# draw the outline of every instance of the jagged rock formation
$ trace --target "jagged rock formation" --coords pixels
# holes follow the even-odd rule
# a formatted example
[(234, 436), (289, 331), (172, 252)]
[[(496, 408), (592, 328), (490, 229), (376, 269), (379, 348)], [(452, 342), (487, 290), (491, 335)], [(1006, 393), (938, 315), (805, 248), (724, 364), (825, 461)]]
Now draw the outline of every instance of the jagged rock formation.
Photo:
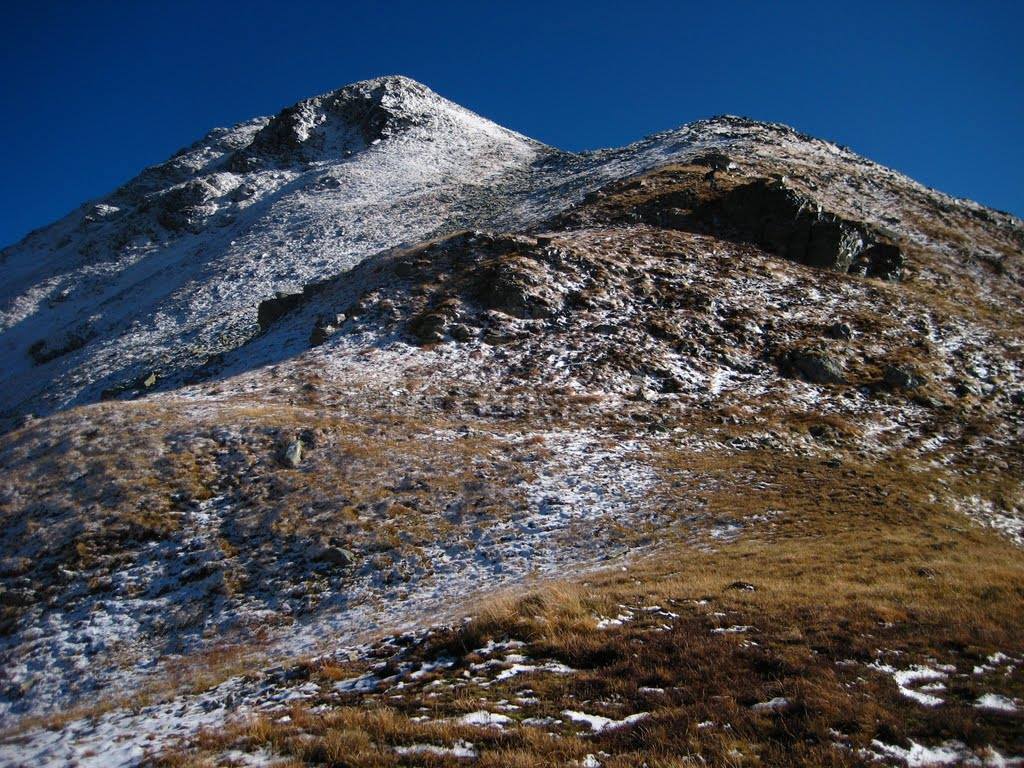
[[(830, 535), (897, 540), (902, 525), (923, 527), (918, 541), (899, 539), (883, 562), (916, 562), (920, 551), (1015, 552), (1024, 528), (1023, 224), (1015, 218), (940, 194), (845, 150), (782, 127), (729, 117), (703, 121), (617, 149), (578, 155), (560, 152), (493, 125), (404, 78), (381, 78), (301, 102), (278, 115), (219, 131), (3, 253), (5, 281), (0, 324), (6, 433), (0, 437), (2, 711), (9, 722), (152, 684), (222, 648), (265, 663), (321, 650), (366, 662), (365, 635), (450, 618), (470, 592), (518, 585), (536, 575), (578, 576), (643, 555), (656, 560), (672, 545), (703, 553), (754, 536), (784, 548), (804, 536), (819, 557), (847, 558)], [(203, 711), (180, 730), (222, 722), (229, 713), (277, 706), (234, 678), (203, 699), (172, 700), (167, 712)], [(90, 738), (166, 732), (175, 717), (156, 706), (141, 720), (122, 709), (99, 730), (66, 731), (62, 743), (79, 758)], [(726, 590), (755, 593), (754, 583), (721, 573)], [(33, 731), (25, 741), (49, 760), (47, 739)], [(371, 691), (349, 681), (333, 689), (343, 697)], [(773, 696), (756, 713), (788, 709)], [(847, 647), (833, 637), (813, 650)]]

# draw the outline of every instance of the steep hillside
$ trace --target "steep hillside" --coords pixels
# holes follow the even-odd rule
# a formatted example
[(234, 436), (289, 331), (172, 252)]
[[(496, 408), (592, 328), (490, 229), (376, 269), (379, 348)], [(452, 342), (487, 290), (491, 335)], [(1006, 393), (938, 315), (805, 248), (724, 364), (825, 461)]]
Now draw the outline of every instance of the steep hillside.
[(923, 187), (850, 151), (779, 126), (724, 116), (653, 136), (625, 148), (577, 155), (551, 149), (487, 122), (401, 77), (355, 84), (206, 139), (4, 253), (3, 355), (8, 429), (0, 438), (3, 765), (48, 764), (606, 765), (1021, 764), (1024, 645), (1017, 629), (1024, 605), (1024, 223)]

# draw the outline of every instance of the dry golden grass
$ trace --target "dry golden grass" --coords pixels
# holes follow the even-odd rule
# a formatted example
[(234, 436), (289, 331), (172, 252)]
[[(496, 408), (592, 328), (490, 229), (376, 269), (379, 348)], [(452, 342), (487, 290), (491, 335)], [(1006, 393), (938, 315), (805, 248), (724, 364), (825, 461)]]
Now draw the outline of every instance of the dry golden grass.
[[(507, 592), (472, 607), (473, 621), (435, 637), (419, 654), (425, 659), (445, 654), (460, 660), (449, 678), (457, 683), (449, 694), (424, 699), (426, 688), (366, 697), (317, 716), (296, 709), (289, 724), (267, 721), (206, 736), (199, 748), (167, 757), (166, 766), (204, 760), (227, 747), (268, 748), (308, 766), (464, 765), (450, 755), (398, 756), (392, 747), (417, 743), (450, 746), (460, 739), (472, 742), (480, 756), (472, 764), (491, 766), (575, 765), (587, 754), (602, 753), (605, 766), (682, 766), (694, 759), (713, 766), (860, 765), (871, 761), (857, 750), (870, 748), (873, 740), (906, 746), (908, 738), (929, 745), (953, 738), (980, 752), (990, 745), (1007, 755), (1024, 752), (1020, 715), (996, 715), (977, 710), (972, 703), (982, 692), (1024, 696), (1024, 678), (1019, 671), (979, 676), (970, 673), (992, 653), (1024, 654), (1018, 623), (1024, 612), (1024, 560), (1017, 549), (991, 532), (970, 524), (946, 506), (943, 472), (906, 462), (864, 463), (848, 458), (841, 466), (777, 453), (695, 454), (667, 451), (659, 458), (666, 468), (682, 466), (703, 486), (710, 515), (743, 521), (775, 511), (770, 522), (751, 526), (743, 537), (710, 550), (669, 543), (647, 559), (582, 580), (554, 582), (525, 593)], [(620, 718), (635, 711), (652, 714), (631, 727), (590, 735), (563, 724), (546, 730), (513, 724), (503, 731), (469, 728), (454, 721), (461, 712), (490, 708), (528, 688), (541, 703), (528, 714), (557, 716), (567, 708)], [(560, 660), (575, 670), (572, 675), (534, 674), (484, 688), (459, 682), (458, 669), (481, 658), (474, 652), (490, 639), (519, 638), (532, 658)], [(879, 658), (903, 668), (916, 664), (955, 664), (940, 708), (923, 707), (901, 695), (890, 677), (866, 669)], [(594, 616), (614, 616), (621, 606), (632, 606), (636, 620), (598, 631)], [(791, 704), (777, 712), (756, 711), (751, 705), (782, 696)], [(678, 615), (668, 624), (641, 609), (653, 603)], [(734, 625), (753, 627), (746, 633), (714, 633), (715, 628)], [(412, 721), (427, 704), (431, 720)], [(352, 673), (322, 670), (328, 678)]]

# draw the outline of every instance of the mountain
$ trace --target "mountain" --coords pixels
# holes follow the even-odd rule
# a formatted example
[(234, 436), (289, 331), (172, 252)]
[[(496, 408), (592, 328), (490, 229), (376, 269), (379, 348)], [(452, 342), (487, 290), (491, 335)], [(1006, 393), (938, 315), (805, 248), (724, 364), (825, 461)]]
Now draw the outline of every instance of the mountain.
[(1024, 561), (1024, 222), (930, 189), (845, 149), (781, 126), (728, 116), (704, 120), (616, 149), (577, 154), (551, 148), (489, 122), (403, 77), (356, 83), (207, 137), (1, 253), (0, 268), (2, 593), (0, 765), (268, 764), (399, 765), (677, 765), (697, 756), (711, 765), (1010, 763), (1022, 756)]

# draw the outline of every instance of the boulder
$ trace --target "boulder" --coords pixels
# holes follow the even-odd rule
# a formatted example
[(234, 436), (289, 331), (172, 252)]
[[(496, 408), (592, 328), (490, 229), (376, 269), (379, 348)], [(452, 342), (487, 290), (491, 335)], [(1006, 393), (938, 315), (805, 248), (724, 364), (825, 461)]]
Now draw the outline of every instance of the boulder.
[(877, 242), (867, 246), (855, 257), (848, 270), (852, 274), (893, 281), (899, 280), (902, 276), (905, 258), (900, 248), (894, 244)]
[(345, 548), (333, 545), (316, 542), (307, 549), (307, 558), (312, 561), (321, 562), (340, 567), (347, 567), (353, 565), (356, 559), (353, 552)]
[(909, 390), (918, 388), (924, 384), (924, 377), (911, 367), (904, 365), (887, 365), (883, 374), (883, 382), (886, 387), (890, 389), (902, 389)]
[(332, 335), (338, 331), (338, 326), (344, 321), (345, 317), (342, 313), (333, 318), (323, 317), (318, 317), (314, 327), (310, 335), (310, 345), (315, 347), (324, 344)]
[(476, 334), (471, 327), (463, 323), (458, 323), (451, 326), (449, 330), (451, 337), (457, 341), (463, 342), (467, 342), (473, 339)]
[(436, 311), (430, 311), (419, 315), (410, 322), (410, 330), (420, 343), (435, 343), (443, 340), (448, 320), (443, 313)]
[(841, 364), (823, 352), (816, 350), (789, 350), (779, 360), (781, 370), (784, 375), (817, 384), (836, 384), (844, 382), (844, 371)]
[(288, 444), (282, 456), (282, 462), (287, 466), (293, 468), (297, 468), (301, 463), (303, 455), (303, 444), (301, 440), (296, 440)]
[(266, 332), (272, 324), (285, 315), (300, 306), (305, 296), (302, 292), (295, 293), (277, 292), (276, 297), (260, 302), (257, 309), (257, 321), (262, 332)]
[(846, 323), (842, 322), (838, 322), (831, 325), (827, 331), (827, 337), (838, 340), (849, 340), (853, 338), (853, 329)]

